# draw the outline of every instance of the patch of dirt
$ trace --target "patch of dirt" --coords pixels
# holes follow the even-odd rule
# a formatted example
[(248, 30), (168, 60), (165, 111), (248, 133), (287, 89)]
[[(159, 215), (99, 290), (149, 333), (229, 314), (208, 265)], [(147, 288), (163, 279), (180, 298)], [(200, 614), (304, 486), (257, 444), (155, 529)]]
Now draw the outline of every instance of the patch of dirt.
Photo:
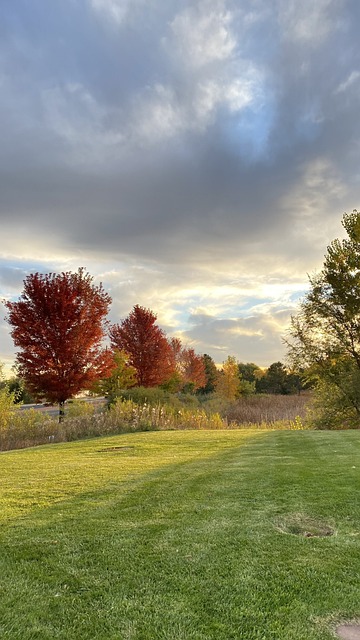
[(99, 450), (97, 451), (101, 453), (103, 452), (106, 452), (123, 451), (134, 449), (134, 446), (113, 446), (115, 447), (110, 447)]
[(338, 636), (341, 640), (360, 640), (360, 624), (342, 624), (337, 626), (335, 631)]
[(334, 527), (323, 521), (306, 515), (302, 513), (295, 513), (282, 517), (277, 520), (276, 525), (277, 530), (285, 534), (301, 536), (306, 538), (321, 537), (328, 537), (334, 535), (335, 531)]

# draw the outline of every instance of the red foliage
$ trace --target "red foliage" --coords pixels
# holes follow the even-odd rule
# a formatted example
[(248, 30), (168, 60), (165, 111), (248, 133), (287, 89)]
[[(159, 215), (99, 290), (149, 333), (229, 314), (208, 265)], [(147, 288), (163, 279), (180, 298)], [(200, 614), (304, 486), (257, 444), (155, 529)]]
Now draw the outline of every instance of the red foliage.
[(147, 387), (159, 385), (169, 378), (173, 372), (172, 351), (164, 332), (155, 324), (156, 315), (149, 309), (136, 305), (127, 318), (120, 323), (112, 326), (109, 333), (113, 349), (125, 350), (129, 356), (129, 364), (136, 369), (138, 385)]
[(206, 378), (204, 362), (202, 356), (195, 353), (194, 349), (190, 348), (184, 348), (182, 351), (182, 361), (183, 375), (185, 384), (193, 385), (194, 390), (205, 386), (206, 382)]
[(170, 343), (174, 360), (174, 362), (177, 369), (181, 360), (182, 346), (181, 340), (178, 338), (173, 338), (175, 337), (171, 338)]
[(175, 370), (179, 377), (180, 388), (184, 389), (192, 387), (193, 391), (205, 386), (206, 380), (205, 366), (203, 357), (195, 353), (194, 349), (182, 347), (180, 339), (176, 338), (172, 338), (170, 343), (172, 348)]
[(5, 303), (8, 310), (7, 320), (12, 328), (11, 333), (16, 347), (20, 349), (17, 355), (18, 372), (25, 380), (28, 388), (39, 396), (44, 396), (50, 401), (62, 404), (81, 390), (90, 387), (95, 380), (106, 375), (113, 365), (110, 350), (101, 348), (101, 342), (104, 336), (105, 320), (111, 300), (110, 296), (104, 292), (102, 285), (96, 286), (92, 284), (92, 277), (82, 267), (75, 273), (70, 272), (42, 274), (37, 273), (29, 275), (24, 282), (24, 290), (19, 301)]

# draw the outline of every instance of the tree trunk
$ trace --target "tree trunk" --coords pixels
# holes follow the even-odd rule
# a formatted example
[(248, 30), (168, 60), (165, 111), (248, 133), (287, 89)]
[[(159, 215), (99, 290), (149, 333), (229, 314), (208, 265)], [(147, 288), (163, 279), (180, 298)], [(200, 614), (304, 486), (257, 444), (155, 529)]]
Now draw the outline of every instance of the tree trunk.
[(59, 423), (63, 422), (65, 414), (64, 407), (65, 403), (66, 402), (63, 401), (59, 402)]

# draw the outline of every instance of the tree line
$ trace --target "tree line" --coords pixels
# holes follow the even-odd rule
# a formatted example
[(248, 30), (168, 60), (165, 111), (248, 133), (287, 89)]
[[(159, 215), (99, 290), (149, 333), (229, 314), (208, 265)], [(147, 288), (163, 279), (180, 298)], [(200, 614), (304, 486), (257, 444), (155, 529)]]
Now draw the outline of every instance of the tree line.
[[(301, 377), (289, 372), (281, 362), (274, 363), (265, 371), (253, 363), (240, 363), (230, 355), (219, 370), (208, 354), (199, 355), (190, 347), (184, 346), (179, 338), (169, 338), (157, 323), (157, 315), (151, 310), (136, 304), (125, 319), (111, 326), (107, 319), (111, 298), (101, 285), (95, 285), (92, 276), (81, 267), (76, 273), (69, 272), (28, 275), (24, 281), (24, 288), (19, 300), (4, 302), (8, 312), (6, 317), (17, 352), (16, 359), (17, 377), (9, 382), (20, 397), (27, 393), (36, 399), (40, 398), (59, 405), (62, 416), (65, 401), (84, 390), (89, 390), (107, 395), (117, 393), (135, 386), (152, 387), (159, 386), (170, 392), (207, 394), (215, 392), (231, 400), (249, 393), (278, 393), (285, 394), (299, 392), (303, 387)], [(110, 346), (104, 346), (105, 337), (110, 341)]]
[[(5, 301), (12, 338), (17, 349), (16, 364), (18, 378), (12, 381), (19, 397), (25, 390), (38, 397), (59, 403), (61, 412), (65, 401), (86, 388), (108, 394), (141, 385), (145, 387), (159, 386), (169, 391), (205, 394), (215, 392), (230, 400), (250, 393), (297, 394), (309, 385), (314, 389), (313, 424), (320, 428), (360, 428), (360, 213), (354, 209), (350, 214), (344, 214), (342, 222), (347, 238), (334, 240), (327, 248), (322, 270), (309, 278), (309, 290), (299, 305), (298, 311), (292, 318), (286, 342), (291, 371), (281, 362), (272, 363), (265, 371), (253, 363), (240, 363), (230, 355), (219, 370), (210, 356), (196, 354), (192, 348), (184, 346), (178, 338), (168, 338), (156, 322), (156, 315), (149, 309), (136, 305), (127, 317), (118, 324), (108, 325), (107, 316), (111, 300), (101, 284), (97, 286), (83, 267), (75, 273), (30, 274), (24, 281), (24, 289), (19, 301)], [(102, 346), (106, 336), (110, 341), (110, 347)]]

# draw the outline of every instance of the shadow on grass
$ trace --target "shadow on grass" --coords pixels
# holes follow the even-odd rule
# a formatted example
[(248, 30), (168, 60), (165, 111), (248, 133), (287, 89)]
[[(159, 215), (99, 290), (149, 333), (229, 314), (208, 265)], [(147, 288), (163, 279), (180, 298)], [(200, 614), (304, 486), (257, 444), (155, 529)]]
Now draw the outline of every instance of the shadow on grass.
[[(218, 453), (170, 464), (142, 474), (127, 482), (110, 482), (102, 488), (86, 492), (29, 515), (7, 527), (2, 533), (0, 623), (1, 639), (45, 640), (49, 638), (117, 640), (127, 639), (266, 640), (324, 640), (333, 637), (328, 630), (317, 625), (315, 620), (334, 611), (343, 617), (355, 617), (359, 599), (358, 579), (359, 561), (357, 546), (347, 540), (340, 545), (335, 539), (308, 539), (278, 534), (271, 519), (280, 510), (294, 512), (296, 504), (311, 510), (322, 504), (324, 483), (320, 481), (328, 465), (328, 460), (310, 456), (314, 440), (296, 433), (291, 442), (284, 434), (257, 433), (242, 444)], [(316, 482), (305, 473), (316, 459), (318, 465)], [(123, 455), (113, 450), (98, 455)]]

